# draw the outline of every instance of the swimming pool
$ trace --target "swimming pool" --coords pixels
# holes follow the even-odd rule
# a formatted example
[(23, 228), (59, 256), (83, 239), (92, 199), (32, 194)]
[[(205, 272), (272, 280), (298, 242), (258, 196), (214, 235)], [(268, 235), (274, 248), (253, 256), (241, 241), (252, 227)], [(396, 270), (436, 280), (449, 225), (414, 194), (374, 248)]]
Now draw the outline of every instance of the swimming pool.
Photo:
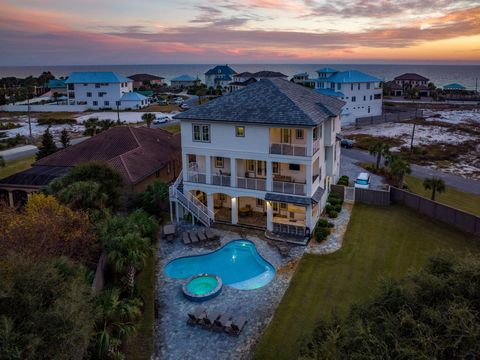
[(258, 254), (255, 244), (248, 240), (240, 239), (229, 242), (221, 248), (211, 253), (195, 256), (184, 257), (175, 259), (168, 263), (164, 269), (166, 275), (173, 278), (185, 279), (197, 274), (213, 274), (220, 277), (224, 285), (228, 285), (234, 288), (244, 290), (256, 289), (264, 286), (270, 282), (275, 276), (275, 268)]

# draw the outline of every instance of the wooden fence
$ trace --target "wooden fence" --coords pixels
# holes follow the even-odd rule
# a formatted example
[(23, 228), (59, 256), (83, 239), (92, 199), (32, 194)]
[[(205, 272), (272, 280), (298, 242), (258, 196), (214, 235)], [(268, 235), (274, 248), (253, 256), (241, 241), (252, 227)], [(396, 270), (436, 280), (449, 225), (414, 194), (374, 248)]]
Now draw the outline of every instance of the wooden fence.
[(410, 111), (406, 111), (394, 113), (388, 113), (380, 115), (374, 116), (362, 117), (355, 119), (355, 126), (361, 126), (391, 122), (396, 122), (403, 121), (412, 120), (418, 117), (423, 117), (423, 110), (414, 110)]
[[(359, 188), (347, 187), (340, 185), (331, 185), (331, 191), (339, 194), (341, 198), (345, 201), (350, 200), (349, 202), (355, 202), (369, 204), (373, 205), (388, 206), (390, 203), (390, 194), (389, 190), (363, 189)], [(350, 190), (354, 192), (353, 200), (346, 196), (346, 192)]]
[(390, 192), (392, 202), (400, 203), (420, 213), (458, 228), (465, 232), (477, 235), (480, 235), (480, 217), (474, 215), (455, 208), (450, 207), (401, 189), (393, 187), (391, 187)]

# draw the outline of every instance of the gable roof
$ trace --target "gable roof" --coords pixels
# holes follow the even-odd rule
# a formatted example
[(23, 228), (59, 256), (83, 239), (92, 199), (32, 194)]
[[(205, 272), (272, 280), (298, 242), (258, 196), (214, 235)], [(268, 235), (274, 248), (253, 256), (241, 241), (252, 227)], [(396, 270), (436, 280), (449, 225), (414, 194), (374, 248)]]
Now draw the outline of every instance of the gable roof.
[(181, 75), (171, 79), (171, 81), (195, 81), (199, 79), (197, 78), (195, 78), (187, 74), (183, 74)]
[(407, 73), (403, 74), (394, 78), (394, 80), (407, 80), (424, 81), (428, 81), (429, 79), (418, 74), (414, 73)]
[(213, 68), (209, 69), (205, 74), (206, 75), (233, 75), (237, 72), (227, 65), (218, 65)]
[(263, 71), (259, 71), (253, 74), (255, 78), (287, 78), (288, 76), (280, 72), (264, 70)]
[(293, 125), (314, 126), (333, 116), (339, 115), (344, 102), (335, 98), (316, 93), (310, 89), (283, 79), (274, 78), (261, 80), (246, 87), (215, 99), (202, 105), (190, 109), (173, 117), (179, 119), (240, 122), (262, 124)]
[(135, 184), (164, 167), (169, 162), (181, 156), (180, 136), (160, 129), (149, 129), (145, 127), (115, 126), (78, 144), (68, 147), (35, 162), (33, 166), (57, 166), (70, 167), (92, 161), (101, 161), (106, 162), (119, 171), (127, 184)]
[(327, 82), (340, 83), (348, 83), (371, 82), (380, 82), (381, 80), (368, 74), (355, 70), (351, 70), (347, 71), (337, 72), (331, 76), (323, 80)]
[(65, 82), (66, 84), (85, 83), (90, 83), (88, 84), (97, 83), (115, 83), (128, 82), (132, 82), (132, 80), (126, 77), (117, 74), (113, 72), (72, 72), (68, 78)]
[(139, 93), (135, 92), (127, 92), (129, 93), (124, 93), (120, 99), (120, 101), (139, 101), (145, 100), (149, 99), (145, 96)]
[(155, 75), (147, 74), (135, 74), (128, 77), (129, 78), (137, 82), (142, 81), (161, 80), (165, 79), (163, 78), (165, 77), (160, 77)]

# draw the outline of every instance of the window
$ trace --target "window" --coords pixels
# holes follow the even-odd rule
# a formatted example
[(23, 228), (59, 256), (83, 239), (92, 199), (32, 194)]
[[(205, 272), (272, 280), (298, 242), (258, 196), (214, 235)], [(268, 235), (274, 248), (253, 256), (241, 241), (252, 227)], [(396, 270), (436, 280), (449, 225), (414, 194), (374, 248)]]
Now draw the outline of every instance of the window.
[(245, 127), (243, 126), (236, 126), (236, 131), (235, 129), (236, 135), (236, 137), (245, 137)]
[(368, 106), (368, 113), (370, 113), (371, 109), (370, 110), (370, 106)]
[(363, 96), (363, 100), (366, 101), (366, 96)]
[(224, 166), (224, 158), (222, 157), (215, 157), (215, 167), (218, 168), (223, 168)]
[(370, 100), (374, 99), (373, 98), (372, 94), (371, 96), (370, 94)]
[(160, 177), (160, 171), (156, 171), (155, 173), (155, 177), (158, 178)]
[(98, 101), (93, 101), (93, 106), (97, 106), (98, 105)]
[(88, 84), (86, 83), (84, 83), (83, 86), (88, 86)]
[(275, 174), (280, 174), (280, 164), (277, 162), (272, 162), (272, 173)]
[(204, 125), (197, 124), (193, 125), (193, 141), (202, 142), (210, 142), (210, 126), (208, 125)]
[(109, 106), (109, 101), (104, 101), (104, 105), (106, 106)]
[(334, 90), (335, 88), (335, 83), (330, 83), (330, 88)]
[(264, 205), (264, 200), (262, 199), (258, 199), (257, 197), (256, 202), (256, 206), (258, 207), (262, 207), (263, 209)]
[(370, 89), (370, 85), (372, 84), (368, 83), (366, 85), (367, 90), (368, 89)]
[(358, 90), (362, 89), (361, 88), (361, 84), (359, 82), (358, 84)]
[(116, 101), (116, 105), (119, 106), (121, 105), (121, 101)]
[(353, 91), (353, 86), (354, 86), (352, 82), (351, 87), (351, 91)]
[(300, 164), (289, 164), (289, 170), (294, 171), (300, 171)]
[(247, 167), (247, 171), (254, 172), (255, 170), (255, 164), (254, 160), (247, 160), (246, 163)]
[(68, 84), (68, 90), (74, 90), (74, 84)]
[(278, 212), (279, 208), (279, 203), (277, 202), (273, 202), (272, 204), (272, 208), (274, 212)]
[(284, 143), (290, 143), (290, 129), (281, 129), (281, 142)]
[(171, 172), (171, 165), (170, 161), (167, 165), (167, 173), (170, 174)]
[(95, 88), (100, 88), (100, 84), (95, 84)]
[(352, 102), (356, 102), (356, 96), (352, 96), (351, 100)]
[(302, 129), (296, 129), (296, 139), (303, 139), (304, 137), (304, 130)]
[(338, 82), (337, 86), (337, 90), (341, 90), (342, 87), (340, 82), (339, 84)]
[(92, 97), (92, 93), (91, 92), (87, 92), (86, 95), (88, 97)]
[(375, 100), (381, 99), (382, 98), (382, 94), (375, 94), (374, 97)]
[(318, 136), (318, 127), (314, 127), (316, 128), (313, 128), (313, 139), (314, 141), (317, 140)]
[(281, 202), (280, 205), (280, 209), (282, 209), (286, 210), (288, 206), (287, 203), (285, 203)]

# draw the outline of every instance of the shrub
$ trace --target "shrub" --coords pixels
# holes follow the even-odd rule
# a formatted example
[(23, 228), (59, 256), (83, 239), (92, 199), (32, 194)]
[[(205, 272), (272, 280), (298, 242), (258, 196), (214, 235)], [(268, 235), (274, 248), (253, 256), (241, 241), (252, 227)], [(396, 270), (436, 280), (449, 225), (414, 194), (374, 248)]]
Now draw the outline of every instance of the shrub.
[(334, 206), (330, 204), (327, 203), (326, 207), (325, 205), (325, 211), (328, 213), (333, 210), (334, 210)]
[(349, 184), (349, 177), (345, 175), (341, 176), (337, 183), (339, 185), (348, 186)]
[(323, 219), (319, 219), (318, 224), (317, 222), (317, 226), (322, 227), (328, 227), (329, 222), (327, 221), (329, 220)]
[(329, 212), (328, 211), (328, 216), (331, 218), (337, 218), (338, 216), (338, 212), (334, 210), (333, 210)]
[(342, 207), (340, 204), (336, 204), (338, 205), (334, 205), (334, 211), (339, 212), (341, 211)]
[(330, 230), (329, 228), (317, 226), (315, 232), (315, 238), (317, 242), (320, 242), (324, 240), (330, 234)]
[(333, 206), (337, 205), (342, 204), (342, 200), (338, 198), (328, 198), (328, 200), (327, 200), (329, 204)]

